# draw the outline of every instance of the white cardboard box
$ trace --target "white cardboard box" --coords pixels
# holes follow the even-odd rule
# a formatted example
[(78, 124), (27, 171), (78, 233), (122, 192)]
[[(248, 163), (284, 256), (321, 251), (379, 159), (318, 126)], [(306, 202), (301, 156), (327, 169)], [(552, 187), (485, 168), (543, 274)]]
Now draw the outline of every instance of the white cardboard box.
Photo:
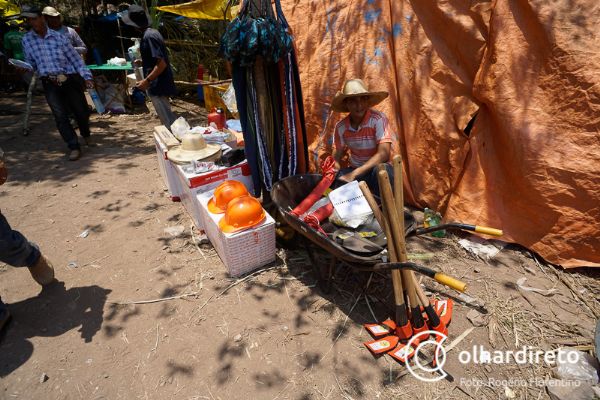
[(176, 169), (167, 157), (167, 151), (179, 143), (177, 140), (168, 129), (161, 125), (154, 128), (154, 136), (159, 168), (160, 173), (169, 192), (172, 201), (180, 201), (180, 187), (179, 180)]
[(249, 166), (246, 160), (234, 166), (200, 174), (189, 173), (180, 165), (172, 164), (176, 170), (179, 182), (180, 191), (179, 196), (182, 203), (198, 229), (205, 230), (204, 216), (201, 212), (197, 195), (214, 189), (221, 183), (226, 180), (236, 180), (242, 182), (251, 194), (253, 190), (253, 185)]
[(227, 269), (230, 276), (237, 277), (252, 271), (276, 260), (276, 244), (275, 221), (267, 212), (265, 221), (257, 227), (243, 231), (229, 234), (221, 231), (218, 225), (219, 221), (225, 214), (213, 214), (208, 211), (207, 204), (213, 194), (213, 190), (196, 195), (205, 221), (205, 232)]

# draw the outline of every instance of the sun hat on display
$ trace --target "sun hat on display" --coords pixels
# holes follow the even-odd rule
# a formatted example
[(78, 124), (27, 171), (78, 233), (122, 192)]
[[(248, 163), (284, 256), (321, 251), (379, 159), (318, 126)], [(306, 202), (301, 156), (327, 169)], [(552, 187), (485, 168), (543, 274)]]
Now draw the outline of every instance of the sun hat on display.
[(219, 145), (207, 144), (201, 134), (188, 133), (183, 136), (181, 144), (171, 149), (167, 152), (167, 158), (175, 163), (184, 164), (188, 163), (194, 160), (201, 161), (213, 161), (219, 158), (221, 154), (221, 146)]

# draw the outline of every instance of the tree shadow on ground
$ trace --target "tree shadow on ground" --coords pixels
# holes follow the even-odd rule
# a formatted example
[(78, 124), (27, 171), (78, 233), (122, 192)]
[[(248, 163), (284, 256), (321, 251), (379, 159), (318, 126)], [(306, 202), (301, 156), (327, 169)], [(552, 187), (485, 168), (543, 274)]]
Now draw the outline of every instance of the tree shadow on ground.
[[(151, 133), (154, 127), (161, 123), (150, 121), (149, 115), (107, 115), (100, 116), (93, 114), (90, 123), (93, 138), (97, 146), (92, 147), (82, 147), (83, 157), (74, 163), (66, 160), (67, 147), (59, 135), (52, 115), (43, 96), (33, 96), (33, 111), (30, 121), (31, 133), (27, 136), (23, 135), (22, 115), (12, 115), (0, 118), (0, 144), (7, 156), (10, 179), (9, 184), (27, 186), (40, 181), (53, 181), (59, 186), (85, 175), (99, 167), (117, 169), (120, 174), (126, 174), (128, 169), (138, 167), (131, 161), (135, 155), (151, 153), (155, 151)], [(10, 98), (0, 99), (0, 107), (14, 111), (24, 112), (25, 95), (16, 95)], [(130, 129), (124, 128), (121, 122), (118, 130), (115, 126), (120, 118), (131, 118)]]
[(34, 350), (32, 342), (28, 339), (36, 337), (58, 337), (77, 327), (84, 342), (89, 343), (100, 329), (103, 321), (103, 308), (110, 290), (97, 286), (76, 287), (66, 290), (64, 282), (55, 282), (43, 288), (39, 295), (19, 302), (7, 305), (12, 315), (12, 321), (8, 326), (0, 343), (0, 377), (5, 377), (25, 363), (31, 356)]

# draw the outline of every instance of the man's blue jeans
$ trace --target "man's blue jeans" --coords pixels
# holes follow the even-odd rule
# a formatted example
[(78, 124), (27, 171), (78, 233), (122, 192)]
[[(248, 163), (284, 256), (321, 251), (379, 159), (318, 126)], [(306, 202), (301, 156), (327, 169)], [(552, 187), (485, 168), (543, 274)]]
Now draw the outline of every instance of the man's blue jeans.
[(157, 114), (162, 124), (169, 130), (171, 129), (171, 126), (177, 118), (174, 114), (171, 109), (169, 97), (165, 96), (159, 96), (149, 95), (150, 98)]
[(84, 93), (84, 83), (82, 78), (78, 75), (73, 74), (68, 76), (68, 80), (60, 86), (41, 77), (47, 102), (51, 109), (58, 129), (63, 139), (71, 150), (80, 148), (76, 133), (69, 119), (71, 111), (74, 115), (76, 120), (82, 137), (90, 137), (89, 116), (89, 108)]
[(38, 260), (40, 256), (40, 251), (34, 243), (30, 242), (19, 232), (12, 229), (4, 216), (0, 212), (0, 261), (15, 267), (24, 267), (34, 265)]
[[(361, 175), (356, 178), (357, 181), (365, 181), (374, 196), (380, 197), (379, 182), (378, 184), (377, 172), (378, 168), (374, 167), (369, 171)], [(393, 189), (393, 182), (394, 178), (393, 169), (391, 165), (387, 163), (384, 163), (387, 172)], [(349, 173), (356, 168), (351, 167), (341, 169), (338, 173), (337, 178), (344, 175)]]

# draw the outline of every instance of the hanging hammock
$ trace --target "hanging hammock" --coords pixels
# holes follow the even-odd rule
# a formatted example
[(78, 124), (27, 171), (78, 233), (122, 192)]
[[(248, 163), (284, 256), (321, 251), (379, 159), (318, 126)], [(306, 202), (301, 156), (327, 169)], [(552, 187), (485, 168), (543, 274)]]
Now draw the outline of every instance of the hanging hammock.
[(221, 39), (220, 54), (232, 64), (233, 80), (245, 143), (246, 156), (251, 170), (254, 186), (255, 196), (259, 196), (263, 190), (270, 191), (276, 181), (288, 176), (306, 172), (308, 154), (302, 97), (296, 56), (290, 28), (283, 14), (279, 0), (275, 0), (275, 13), (269, 0), (244, 0), (238, 15), (228, 26)]

